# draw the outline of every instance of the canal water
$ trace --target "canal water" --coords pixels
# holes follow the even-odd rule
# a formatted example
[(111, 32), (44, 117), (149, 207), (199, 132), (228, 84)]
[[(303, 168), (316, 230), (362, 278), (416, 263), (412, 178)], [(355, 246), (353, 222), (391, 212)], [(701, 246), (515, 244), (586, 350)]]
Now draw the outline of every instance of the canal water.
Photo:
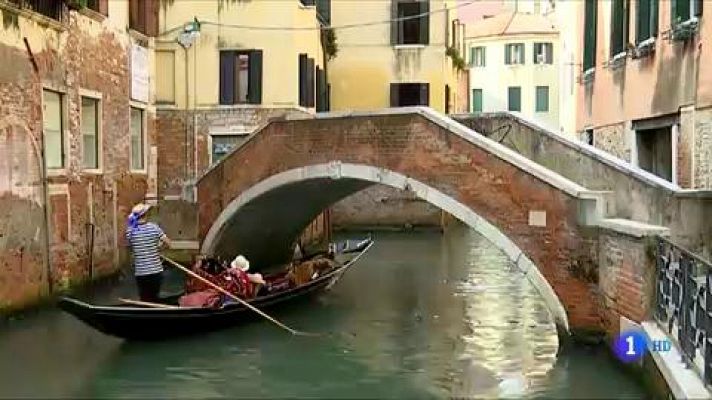
[[(480, 397), (571, 398), (646, 398), (644, 390), (602, 351), (576, 347), (557, 355), (558, 342), (553, 322), (536, 290), (494, 247), (467, 228), (456, 227), (444, 233), (377, 233), (375, 246), (331, 291), (320, 297), (274, 314), (286, 323), (301, 330), (326, 333), (326, 337), (293, 337), (265, 321), (197, 337), (152, 344), (129, 343), (102, 335), (55, 309), (44, 310), (0, 326), (0, 397), (141, 398), (416, 398)], [(93, 297), (102, 300), (133, 294), (132, 282), (128, 279)], [(171, 286), (177, 287), (179, 279), (172, 279)]]

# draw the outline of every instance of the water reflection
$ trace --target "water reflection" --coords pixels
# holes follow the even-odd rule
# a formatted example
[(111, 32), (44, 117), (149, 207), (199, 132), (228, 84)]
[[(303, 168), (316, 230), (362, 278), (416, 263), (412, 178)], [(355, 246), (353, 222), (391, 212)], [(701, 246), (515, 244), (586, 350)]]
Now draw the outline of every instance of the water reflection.
[[(0, 330), (0, 397), (36, 396), (102, 398), (306, 398), (445, 398), (453, 396), (482, 397), (643, 397), (644, 393), (605, 358), (595, 353), (573, 352), (556, 359), (557, 340), (555, 327), (535, 289), (489, 243), (463, 227), (444, 234), (377, 234), (375, 248), (328, 293), (312, 302), (291, 305), (274, 316), (299, 329), (329, 333), (321, 338), (292, 337), (264, 321), (202, 336), (161, 343), (138, 344), (121, 342), (97, 333), (53, 309)], [(132, 294), (132, 283), (128, 281), (101, 295), (104, 300)]]

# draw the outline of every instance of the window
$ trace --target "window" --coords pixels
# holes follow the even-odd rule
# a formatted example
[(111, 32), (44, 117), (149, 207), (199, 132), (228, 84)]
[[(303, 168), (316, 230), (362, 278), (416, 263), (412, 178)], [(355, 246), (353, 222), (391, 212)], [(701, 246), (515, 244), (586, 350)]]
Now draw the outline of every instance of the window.
[(476, 47), (472, 47), (470, 50), (470, 55), (471, 53), (470, 59), (471, 65), (475, 67), (484, 67), (486, 64), (486, 51), (484, 46), (480, 46)]
[(689, 20), (693, 17), (698, 17), (702, 15), (703, 7), (703, 0), (670, 0), (671, 8), (671, 14), (673, 17), (672, 24), (675, 25)]
[(612, 0), (611, 5), (612, 8), (610, 48), (610, 57), (612, 58), (617, 55), (626, 51), (626, 46), (628, 38), (628, 16), (629, 0)]
[(82, 143), (82, 164), (85, 169), (99, 169), (100, 155), (100, 141), (99, 128), (100, 124), (99, 105), (99, 100), (87, 97), (81, 97), (81, 121)]
[[(392, 7), (391, 14), (393, 22), (391, 24), (391, 43), (395, 45), (412, 44), (418, 44), (425, 45), (429, 43), (429, 15), (427, 15), (429, 11), (429, 1), (414, 1), (392, 0)], [(422, 14), (426, 14), (418, 18), (411, 18), (403, 20), (402, 18), (413, 17)]]
[(43, 124), (45, 163), (47, 169), (59, 169), (64, 168), (65, 164), (64, 149), (64, 118), (63, 97), (61, 93), (47, 90), (43, 90)]
[(521, 87), (508, 87), (508, 111), (521, 111)]
[(638, 4), (636, 22), (637, 20), (636, 41), (638, 44), (652, 37), (656, 37), (658, 33), (658, 14), (659, 0), (638, 0)]
[(108, 15), (108, 0), (87, 0), (86, 7), (96, 12), (100, 13), (104, 15)]
[(516, 43), (512, 44), (505, 44), (505, 64), (511, 65), (518, 64), (525, 64), (525, 51), (523, 43)]
[(156, 51), (156, 70), (162, 72), (156, 76), (156, 102), (159, 104), (175, 104), (175, 53), (172, 51)]
[(68, 14), (67, 11), (66, 3), (62, 1), (42, 0), (10, 0), (15, 6), (28, 9), (52, 19), (59, 21), (65, 20)]
[(131, 170), (141, 171), (145, 169), (145, 156), (144, 145), (145, 135), (144, 114), (143, 110), (137, 108), (131, 107), (130, 112), (130, 158)]
[(549, 112), (549, 86), (536, 86), (536, 97), (535, 112)]
[(416, 106), (429, 106), (429, 83), (392, 83), (390, 87), (390, 92), (391, 107)]
[(583, 70), (585, 72), (595, 67), (596, 57), (597, 35), (597, 0), (585, 0), (585, 13), (584, 36), (584, 51)]
[(322, 112), (329, 111), (330, 108), (329, 103), (329, 86), (326, 79), (326, 71), (317, 67), (316, 70), (316, 88), (317, 92), (316, 97), (316, 112)]
[(533, 60), (534, 64), (553, 64), (553, 43), (534, 43), (534, 47)]
[(236, 147), (242, 143), (249, 136), (246, 134), (216, 134), (210, 136), (211, 140), (211, 158), (210, 160), (211, 164), (217, 163), (222, 159)]
[(650, 129), (636, 130), (636, 138), (638, 165), (641, 168), (669, 181), (672, 181), (672, 131), (671, 126)]
[(220, 51), (220, 104), (226, 105), (247, 103), (252, 104), (261, 104), (262, 100), (262, 50), (250, 50), (248, 51)]
[(584, 133), (584, 141), (589, 145), (593, 146), (594, 144), (594, 133), (593, 129), (589, 129), (586, 129)]
[(158, 4), (161, 0), (129, 0), (129, 27), (134, 30), (149, 36), (158, 36), (158, 21), (160, 5)]
[(308, 54), (300, 54), (299, 57), (299, 105), (305, 107), (315, 107), (315, 60), (312, 58), (308, 58)]
[(451, 98), (451, 90), (449, 85), (445, 85), (445, 114), (449, 114), (450, 112)]
[(472, 92), (472, 101), (473, 107), (472, 111), (475, 112), (482, 112), (483, 110), (483, 94), (482, 89), (473, 89)]
[(331, 23), (331, 0), (317, 0), (316, 3), (317, 17), (324, 25), (329, 26)]

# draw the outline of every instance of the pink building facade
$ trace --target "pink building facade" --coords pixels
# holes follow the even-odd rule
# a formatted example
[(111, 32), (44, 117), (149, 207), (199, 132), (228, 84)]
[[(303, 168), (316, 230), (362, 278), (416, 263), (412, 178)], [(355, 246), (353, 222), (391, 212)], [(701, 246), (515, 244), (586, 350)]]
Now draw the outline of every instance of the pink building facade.
[(658, 0), (615, 0), (609, 1), (581, 0), (578, 12), (578, 37), (580, 41), (576, 59), (581, 63), (579, 75), (580, 87), (577, 104), (577, 129), (583, 140), (660, 177), (687, 189), (712, 189), (712, 40), (712, 14), (712, 0), (680, 0), (673, 2)]

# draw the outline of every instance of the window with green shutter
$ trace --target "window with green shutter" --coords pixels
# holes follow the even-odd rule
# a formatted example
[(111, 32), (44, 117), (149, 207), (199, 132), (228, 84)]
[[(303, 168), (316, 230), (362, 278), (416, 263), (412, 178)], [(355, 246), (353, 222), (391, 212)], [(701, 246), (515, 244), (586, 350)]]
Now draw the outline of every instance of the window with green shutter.
[(670, 0), (671, 7), (672, 23), (674, 25), (690, 20), (693, 17), (698, 17), (702, 15), (703, 5), (703, 0)]
[(627, 10), (628, 0), (614, 0), (610, 3), (612, 8), (611, 13), (612, 16), (611, 21), (610, 53), (610, 57), (613, 57), (621, 53), (625, 52), (627, 40), (628, 20), (628, 15)]
[(486, 61), (485, 57), (486, 55), (484, 46), (479, 46), (470, 48), (470, 62), (472, 66), (477, 67), (483, 67), (486, 65)]
[(584, 72), (595, 67), (596, 57), (595, 52), (596, 54), (597, 18), (597, 0), (585, 0), (585, 14), (584, 37), (584, 53), (583, 68)]
[(517, 111), (517, 112), (521, 111), (521, 87), (508, 87), (508, 110), (511, 111)]
[(525, 52), (523, 43), (512, 43), (505, 45), (505, 64), (509, 65), (520, 64), (525, 64)]
[(638, 0), (637, 14), (636, 19), (636, 43), (640, 43), (652, 37), (656, 37), (658, 33), (658, 18), (659, 0)]
[(483, 110), (483, 94), (482, 89), (473, 89), (472, 92), (472, 101), (473, 107), (472, 111), (475, 112), (482, 112)]
[(549, 112), (549, 86), (536, 86), (536, 97), (535, 112)]

